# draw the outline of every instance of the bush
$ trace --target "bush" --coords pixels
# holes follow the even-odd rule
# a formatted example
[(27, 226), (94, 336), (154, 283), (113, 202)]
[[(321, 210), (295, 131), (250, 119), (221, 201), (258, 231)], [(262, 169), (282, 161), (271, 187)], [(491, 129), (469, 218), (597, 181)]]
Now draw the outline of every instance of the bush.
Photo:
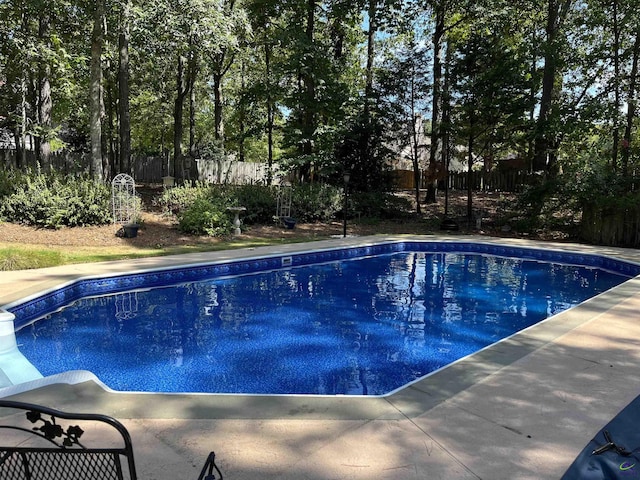
[(202, 182), (196, 182), (194, 183), (187, 183), (173, 188), (165, 189), (160, 197), (154, 201), (155, 205), (160, 207), (164, 211), (170, 214), (179, 215), (192, 205), (196, 200), (209, 198), (211, 195), (212, 187)]
[(227, 211), (226, 213), (226, 207), (206, 199), (198, 198), (188, 207), (178, 215), (179, 229), (185, 233), (201, 235), (222, 236), (229, 234), (232, 230), (232, 221)]
[(24, 176), (24, 183), (15, 187), (15, 192), (4, 198), (0, 207), (0, 217), (7, 221), (49, 228), (59, 228), (63, 226), (102, 225), (112, 222), (111, 211), (110, 190), (107, 186), (88, 177), (64, 176), (54, 173), (32, 173)]
[[(228, 206), (243, 206), (247, 208), (247, 212), (243, 217), (243, 222), (248, 224), (265, 223), (271, 223), (276, 210), (276, 190), (272, 187), (253, 185), (232, 186), (228, 185), (209, 185), (199, 182), (189, 184), (165, 190), (162, 194), (154, 203), (165, 211), (181, 218), (194, 206), (196, 202), (205, 201), (217, 206), (221, 211), (225, 211)], [(203, 204), (201, 202), (197, 208), (202, 208)], [(191, 216), (195, 212), (190, 212), (186, 216)]]
[(10, 169), (4, 170), (0, 170), (0, 200), (16, 192), (16, 189), (21, 185), (25, 183), (25, 175), (20, 170), (14, 169)]
[[(208, 233), (210, 219), (210, 215), (214, 210), (230, 216), (226, 210), (229, 206), (243, 206), (248, 210), (241, 216), (244, 224), (268, 224), (273, 222), (277, 207), (278, 187), (259, 185), (242, 185), (238, 186), (222, 185), (208, 186), (202, 183), (167, 189), (156, 202), (166, 211), (177, 215), (183, 231), (191, 233), (218, 235), (218, 233)], [(299, 223), (310, 222), (327, 222), (341, 216), (344, 199), (344, 188), (323, 184), (297, 185), (292, 188), (292, 197), (291, 214)], [(356, 212), (365, 217), (390, 218), (401, 218), (410, 215), (413, 211), (410, 201), (385, 192), (366, 192), (349, 195), (349, 212)]]
[(299, 222), (305, 222), (328, 221), (334, 219), (337, 213), (342, 211), (343, 205), (343, 192), (341, 188), (328, 185), (299, 185), (294, 188), (292, 194), (292, 216)]
[[(218, 210), (225, 212), (227, 207), (234, 206), (242, 206), (248, 208), (242, 218), (244, 224), (270, 224), (276, 214), (278, 187), (273, 187), (261, 185), (247, 185), (233, 186), (225, 185), (207, 186), (203, 184), (197, 184), (173, 188), (168, 190), (155, 202), (166, 211), (173, 213), (181, 218), (198, 202), (203, 200), (215, 206)], [(328, 221), (334, 218), (338, 212), (342, 211), (343, 192), (341, 188), (325, 185), (301, 185), (292, 188), (292, 216), (300, 222)], [(197, 209), (202, 209), (204, 204), (200, 203)], [(190, 211), (187, 217), (195, 214)]]
[(242, 206), (247, 208), (246, 212), (243, 216), (243, 223), (250, 224), (267, 224), (271, 223), (276, 212), (277, 202), (277, 188), (259, 185), (243, 185), (234, 187), (229, 191), (229, 206)]
[(350, 204), (349, 209), (357, 212), (364, 217), (386, 219), (394, 219), (406, 217), (411, 215), (413, 210), (411, 202), (405, 198), (401, 198), (389, 193), (381, 192), (359, 192), (349, 196)]

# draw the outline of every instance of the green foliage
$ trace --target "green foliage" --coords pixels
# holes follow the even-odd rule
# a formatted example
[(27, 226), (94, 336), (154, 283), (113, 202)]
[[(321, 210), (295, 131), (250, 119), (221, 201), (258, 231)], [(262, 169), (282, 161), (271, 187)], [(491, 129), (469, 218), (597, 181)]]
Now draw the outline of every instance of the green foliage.
[(406, 217), (411, 214), (413, 208), (411, 202), (405, 198), (401, 198), (389, 193), (379, 192), (358, 192), (350, 196), (350, 208), (364, 217), (370, 218), (393, 219)]
[(17, 187), (25, 182), (24, 178), (26, 174), (16, 169), (7, 169), (9, 170), (2, 169), (0, 172), (0, 200), (16, 192)]
[(193, 203), (178, 215), (179, 225), (180, 230), (186, 233), (199, 235), (222, 236), (230, 233), (232, 229), (232, 222), (225, 206), (203, 198), (197, 198)]
[(569, 165), (564, 174), (555, 176), (546, 176), (542, 175), (528, 186), (519, 197), (519, 209), (529, 216), (534, 217), (542, 215), (548, 216), (559, 209), (570, 210), (577, 215), (587, 206), (616, 210), (625, 209), (638, 204), (640, 195), (638, 188), (640, 179), (633, 175), (624, 175), (618, 170), (613, 170), (608, 164), (593, 159)]
[(576, 204), (575, 198), (567, 181), (570, 179), (566, 176), (546, 176), (542, 175), (536, 180), (531, 182), (518, 197), (515, 213), (502, 220), (518, 231), (526, 231), (547, 230), (557, 228), (559, 224), (564, 224), (567, 220), (578, 218), (579, 208)]
[(304, 222), (327, 221), (332, 219), (342, 210), (343, 194), (342, 196), (343, 189), (329, 185), (316, 185), (299, 185), (294, 188), (292, 194), (292, 216), (299, 222)]
[(271, 222), (276, 212), (277, 198), (277, 188), (273, 187), (258, 185), (240, 185), (232, 188), (230, 192), (232, 199), (229, 201), (235, 206), (242, 206), (247, 208), (246, 212), (243, 216), (243, 222), (247, 224), (267, 224)]
[(605, 209), (624, 209), (638, 204), (640, 196), (638, 189), (639, 178), (632, 175), (623, 176), (619, 172), (613, 171), (609, 168), (601, 168), (587, 170), (576, 176), (574, 182), (571, 182), (570, 191), (573, 195), (580, 206), (590, 205)]
[[(180, 221), (188, 225), (184, 231), (197, 232), (204, 232), (203, 228), (196, 227), (198, 217), (206, 223), (209, 219), (205, 205), (215, 205), (218, 210), (225, 212), (228, 206), (242, 206), (248, 208), (241, 218), (244, 224), (271, 224), (276, 213), (278, 188), (261, 185), (245, 185), (235, 186), (221, 185), (209, 186), (202, 184), (195, 184), (165, 190), (160, 198), (154, 202), (167, 212), (177, 215)], [(292, 215), (300, 222), (328, 221), (336, 217), (337, 213), (342, 211), (343, 193), (342, 188), (326, 185), (316, 184), (312, 185), (299, 185), (292, 188)]]
[[(116, 91), (118, 35), (125, 23), (129, 26), (131, 143), (135, 153), (164, 154), (172, 149), (178, 58), (192, 60), (183, 74), (193, 80), (194, 110), (193, 152), (207, 159), (232, 157), (254, 161), (287, 157), (305, 180), (314, 176), (341, 186), (342, 169), (353, 169), (352, 191), (385, 189), (385, 147), (407, 144), (402, 132), (417, 113), (426, 120), (432, 104), (437, 107), (434, 134), (449, 133), (456, 147), (473, 139), (473, 153), (497, 160), (506, 155), (546, 151), (557, 156), (563, 170), (574, 157), (572, 150), (588, 145), (585, 140), (599, 127), (599, 152), (588, 152), (620, 166), (629, 164), (629, 172), (640, 162), (637, 110), (627, 109), (637, 95), (637, 75), (634, 68), (634, 45), (639, 17), (637, 2), (398, 2), (368, 2), (276, 0), (159, 2), (113, 2), (106, 5), (104, 46), (105, 112), (110, 120), (103, 131), (114, 146), (118, 129), (117, 105), (123, 100)], [(0, 60), (3, 67), (0, 88), (0, 108), (5, 128), (50, 139), (53, 151), (62, 146), (86, 151), (89, 131), (89, 40), (95, 6), (92, 2), (27, 0), (20, 2), (0, 2)], [(46, 76), (51, 86), (51, 124), (41, 121), (37, 89)], [(224, 79), (224, 102), (212, 94), (213, 78)], [(0, 197), (15, 192), (0, 180)], [(364, 9), (370, 8), (376, 22), (363, 21)], [(436, 38), (445, 49), (435, 48), (435, 59), (429, 56)], [(613, 133), (628, 136), (628, 150)], [(436, 32), (437, 20), (442, 12), (442, 31)], [(267, 145), (267, 125), (272, 135), (273, 145)], [(225, 135), (215, 132), (222, 120)], [(435, 69), (434, 59), (442, 60), (441, 68)], [(623, 131), (628, 121), (633, 127), (629, 133)], [(451, 112), (452, 123), (442, 116)], [(187, 111), (182, 119), (186, 131)]]
[(160, 197), (154, 200), (154, 204), (167, 213), (177, 215), (182, 212), (199, 199), (207, 199), (211, 194), (211, 186), (202, 182), (198, 182), (192, 183), (188, 182), (180, 186), (164, 190)]
[(548, 178), (543, 175), (538, 178), (533, 180), (527, 185), (519, 196), (518, 200), (520, 209), (529, 215), (534, 216), (540, 213), (548, 199), (562, 191), (560, 187), (561, 178), (557, 177), (552, 177)]
[(46, 174), (38, 172), (26, 175), (22, 178), (23, 182), (15, 187), (15, 192), (5, 197), (0, 205), (0, 217), (7, 221), (49, 228), (57, 228), (64, 226), (103, 225), (111, 222), (111, 212), (110, 189), (105, 185), (86, 177), (78, 176), (64, 176), (54, 173)]
[[(350, 172), (351, 176), (349, 187), (352, 191), (364, 192), (371, 191), (391, 191), (392, 180), (389, 163), (392, 158), (393, 154), (388, 145), (386, 136), (387, 132), (380, 117), (368, 122), (364, 116), (359, 116), (348, 128), (338, 143), (335, 154), (337, 164), (343, 166)], [(342, 179), (342, 172), (340, 172), (340, 184)]]
[(38, 268), (44, 268), (58, 265), (62, 263), (61, 257), (61, 253), (56, 251), (33, 251), (16, 248), (2, 248), (0, 251), (0, 271), (20, 270)]

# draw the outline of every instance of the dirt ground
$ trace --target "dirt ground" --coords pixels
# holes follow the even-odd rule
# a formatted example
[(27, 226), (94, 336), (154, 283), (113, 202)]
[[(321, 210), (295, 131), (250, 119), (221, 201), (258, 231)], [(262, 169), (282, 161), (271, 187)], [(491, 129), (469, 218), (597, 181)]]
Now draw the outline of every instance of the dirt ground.
[[(189, 246), (212, 245), (222, 240), (213, 237), (188, 235), (178, 231), (175, 219), (146, 206), (142, 216), (143, 222), (136, 238), (122, 238), (116, 235), (119, 226), (114, 225), (51, 229), (45, 229), (8, 223), (0, 223), (0, 242), (7, 244), (65, 246), (91, 246), (95, 247), (127, 245), (142, 248), (158, 248), (170, 246)], [(449, 196), (449, 215), (457, 220), (461, 232), (470, 232), (497, 236), (526, 236), (533, 239), (530, 233), (518, 233), (500, 224), (499, 220), (506, 205), (513, 204), (514, 197), (493, 193), (478, 195), (474, 198), (474, 212), (482, 218), (479, 229), (475, 219), (470, 226), (466, 218), (466, 194), (454, 193)], [(377, 234), (426, 234), (440, 231), (440, 224), (444, 214), (444, 199), (440, 199), (438, 203), (429, 205), (422, 205), (422, 214), (396, 220), (374, 221), (367, 219), (349, 219), (347, 226), (348, 234), (359, 236)], [(329, 223), (299, 224), (291, 231), (279, 225), (243, 226), (242, 236), (247, 239), (282, 239), (291, 241), (327, 238), (334, 235), (343, 235), (343, 225), (340, 220)]]

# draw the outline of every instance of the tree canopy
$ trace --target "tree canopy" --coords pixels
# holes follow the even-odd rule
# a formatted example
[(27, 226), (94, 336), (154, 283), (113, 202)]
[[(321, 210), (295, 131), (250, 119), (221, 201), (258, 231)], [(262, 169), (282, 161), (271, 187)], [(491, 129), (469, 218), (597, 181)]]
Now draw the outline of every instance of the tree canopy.
[[(136, 155), (161, 155), (169, 160), (167, 173), (182, 179), (195, 178), (195, 158), (231, 158), (285, 165), (300, 182), (341, 182), (343, 171), (352, 171), (353, 187), (364, 191), (387, 188), (387, 168), (405, 147), (410, 147), (414, 169), (428, 169), (434, 182), (441, 177), (444, 163), (452, 155), (463, 155), (469, 168), (493, 168), (502, 159), (518, 159), (522, 167), (551, 177), (563, 172), (584, 177), (597, 174), (633, 178), (640, 159), (637, 110), (640, 45), (640, 12), (633, 0), (429, 0), (188, 0), (145, 2), (138, 0), (0, 0), (0, 126), (15, 139), (18, 167), (27, 166), (25, 148), (33, 148), (42, 167), (47, 168), (50, 153), (61, 149), (86, 152), (95, 177), (129, 170)], [(418, 116), (431, 142), (428, 154), (419, 156), (415, 132)]]

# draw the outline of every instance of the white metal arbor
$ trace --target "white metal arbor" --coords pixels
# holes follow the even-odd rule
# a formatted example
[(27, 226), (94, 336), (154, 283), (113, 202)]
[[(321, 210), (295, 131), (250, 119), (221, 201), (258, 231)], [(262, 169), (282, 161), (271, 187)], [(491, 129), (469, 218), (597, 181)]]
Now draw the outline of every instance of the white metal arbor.
[(119, 174), (112, 180), (112, 196), (113, 218), (113, 223), (124, 225), (133, 223), (137, 216), (137, 202), (134, 179), (130, 175), (124, 174)]
[(296, 223), (295, 219), (291, 217), (292, 203), (292, 186), (287, 183), (282, 183), (278, 189), (276, 213), (277, 219), (289, 229), (293, 229)]
[(277, 196), (276, 216), (280, 219), (291, 217), (292, 191), (292, 187), (290, 184), (284, 183), (279, 186)]

